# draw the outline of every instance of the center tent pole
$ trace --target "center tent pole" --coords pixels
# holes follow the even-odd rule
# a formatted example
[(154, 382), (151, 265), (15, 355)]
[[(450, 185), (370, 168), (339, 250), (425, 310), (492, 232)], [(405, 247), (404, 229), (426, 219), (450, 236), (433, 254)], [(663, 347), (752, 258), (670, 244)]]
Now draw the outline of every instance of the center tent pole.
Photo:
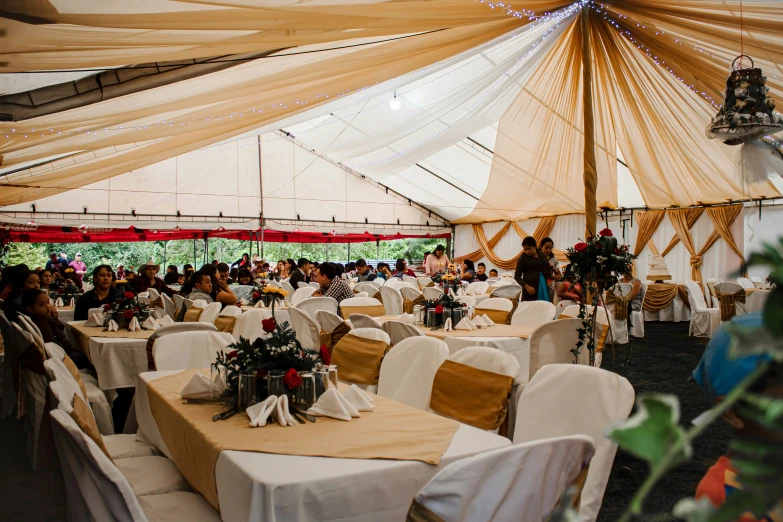
[(589, 7), (584, 5), (581, 13), (582, 51), (583, 103), (584, 135), (583, 179), (584, 185), (585, 235), (585, 239), (596, 235), (597, 211), (597, 173), (595, 147), (595, 137), (592, 90), (592, 75), (589, 18)]

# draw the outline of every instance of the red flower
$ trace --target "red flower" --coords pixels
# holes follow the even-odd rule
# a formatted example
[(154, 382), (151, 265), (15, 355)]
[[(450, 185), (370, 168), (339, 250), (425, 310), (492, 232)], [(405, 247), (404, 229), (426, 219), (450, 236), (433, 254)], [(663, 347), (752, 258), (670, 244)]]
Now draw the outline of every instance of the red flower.
[(443, 312), (443, 306), (441, 305), (437, 305), (435, 308), (435, 313), (438, 314), (442, 314)]
[(291, 367), (286, 373), (284, 377), (284, 382), (287, 387), (292, 390), (298, 387), (301, 383), (301, 379), (298, 374), (297, 370)]
[(58, 288), (57, 290), (58, 294), (64, 294), (64, 289), (62, 288)]
[(582, 252), (586, 250), (588, 246), (587, 244), (583, 242), (578, 242), (574, 247), (574, 249), (578, 252)]
[(621, 250), (619, 248), (615, 248), (613, 252), (616, 255), (621, 255)]
[(320, 352), (319, 354), (322, 361), (324, 365), (329, 365), (331, 361), (331, 356), (326, 345), (322, 344), (320, 347)]
[(265, 332), (270, 333), (274, 331), (276, 327), (276, 323), (274, 318), (270, 317), (270, 318), (262, 320), (262, 327)]
[(266, 369), (261, 369), (256, 371), (256, 377), (257, 379), (261, 379), (268, 374)]
[(252, 298), (257, 300), (258, 299), (261, 297), (261, 293), (259, 292), (253, 292), (252, 294)]
[(129, 291), (124, 293), (124, 297), (128, 299), (133, 299), (135, 296), (136, 295)]
[(123, 313), (123, 317), (128, 320), (131, 320), (134, 316), (134, 311), (131, 309), (126, 309)]
[(605, 237), (613, 237), (613, 235), (612, 231), (608, 228), (605, 228), (599, 232), (599, 235)]
[(105, 304), (103, 307), (105, 311), (107, 311), (111, 309), (112, 305), (110, 304)]
[(229, 359), (233, 359), (237, 357), (238, 353), (237, 350), (233, 350), (227, 354), (227, 358)]

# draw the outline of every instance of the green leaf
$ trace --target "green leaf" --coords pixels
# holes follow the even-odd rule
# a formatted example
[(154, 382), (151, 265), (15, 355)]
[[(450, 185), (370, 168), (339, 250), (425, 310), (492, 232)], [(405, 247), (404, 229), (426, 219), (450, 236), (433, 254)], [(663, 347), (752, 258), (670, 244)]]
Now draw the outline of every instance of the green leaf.
[(778, 287), (770, 292), (763, 311), (763, 320), (765, 328), (774, 336), (779, 338), (783, 336), (783, 288)]
[[(626, 421), (613, 427), (608, 430), (607, 436), (614, 440), (625, 450), (649, 462), (651, 467), (655, 467), (676, 443), (683, 441), (686, 432), (679, 426), (679, 402), (676, 396), (656, 394), (639, 395), (637, 402), (637, 412)], [(690, 456), (691, 450), (690, 446), (686, 444), (674, 457), (672, 465), (676, 465)]]

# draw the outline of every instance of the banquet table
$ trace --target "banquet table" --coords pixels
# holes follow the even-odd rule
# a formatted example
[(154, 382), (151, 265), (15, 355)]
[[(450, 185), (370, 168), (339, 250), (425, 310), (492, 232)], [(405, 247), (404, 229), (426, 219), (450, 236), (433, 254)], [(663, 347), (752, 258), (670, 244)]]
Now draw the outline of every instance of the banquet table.
[(148, 338), (152, 335), (153, 331), (147, 330), (132, 332), (127, 331), (105, 332), (103, 327), (84, 327), (85, 321), (72, 321), (67, 324), (66, 329), (69, 339), (76, 343), (73, 348), (79, 348), (87, 355), (97, 372), (99, 387), (104, 390), (135, 387), (138, 375), (148, 369), (146, 346)]
[[(691, 313), (688, 303), (684, 302), (678, 293), (670, 304), (660, 310), (656, 311), (643, 310), (645, 321), (680, 322), (689, 321)], [(642, 282), (643, 287), (646, 294), (650, 287), (658, 284), (656, 283)]]
[[(508, 446), (508, 439), (465, 425), (460, 425), (438, 465), (410, 460), (356, 459), (300, 456), (227, 450), (220, 451), (214, 470), (204, 470), (215, 475), (222, 520), (226, 522), (252, 522), (348, 520), (404, 520), (411, 501), (421, 487), (442, 468), (455, 461), (483, 452)], [(164, 442), (150, 407), (148, 385), (152, 381), (178, 372), (148, 372), (139, 374), (135, 405), (139, 424), (138, 439), (152, 444), (170, 458), (171, 453)], [(296, 426), (290, 433), (295, 434)]]

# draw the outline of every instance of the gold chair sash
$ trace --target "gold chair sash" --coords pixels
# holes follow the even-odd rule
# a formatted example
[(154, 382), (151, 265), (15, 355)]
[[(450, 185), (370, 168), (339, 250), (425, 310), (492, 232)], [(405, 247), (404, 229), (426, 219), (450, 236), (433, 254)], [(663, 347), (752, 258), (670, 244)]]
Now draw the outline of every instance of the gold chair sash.
[(387, 342), (362, 338), (354, 335), (344, 335), (334, 347), (332, 354), (332, 364), (337, 365), (340, 381), (357, 384), (374, 385), (378, 383), (381, 363), (391, 346)]
[(182, 322), (198, 322), (203, 310), (201, 307), (191, 306), (185, 313)]
[[(603, 352), (608, 335), (609, 331), (609, 326), (599, 323), (601, 327), (601, 331), (600, 335), (596, 339), (596, 352)], [(569, 315), (561, 314), (558, 318), (558, 320), (567, 319), (572, 319), (576, 318)]]
[(159, 297), (159, 298), (153, 301), (151, 301), (151, 306), (155, 308), (159, 308), (163, 309), (164, 307), (164, 302), (162, 297)]
[(415, 497), (414, 497), (406, 517), (406, 522), (446, 522), (444, 519), (422, 504), (417, 501)]
[(476, 315), (486, 315), (496, 324), (508, 324), (510, 315), (510, 312), (500, 310), (484, 309), (476, 309)]
[(70, 416), (87, 436), (92, 439), (105, 455), (113, 462), (113, 460), (106, 447), (99, 431), (93, 414), (86, 402), (74, 394), (72, 409)]
[(616, 320), (627, 320), (628, 314), (628, 300), (624, 296), (620, 296), (616, 295), (611, 291), (607, 291), (606, 296), (606, 305), (614, 304), (614, 311), (613, 315)]
[(352, 329), (345, 321), (335, 327), (335, 329), (331, 332), (320, 331), (320, 344), (326, 346), (331, 356), (334, 346)]
[(348, 319), (351, 314), (363, 314), (372, 317), (381, 317), (386, 314), (384, 305), (375, 305), (373, 306), (344, 306), (340, 308), (343, 319)]
[(219, 316), (215, 319), (214, 324), (220, 332), (232, 333), (235, 325), (236, 320), (236, 316)]
[(82, 397), (87, 398), (87, 394), (85, 386), (80, 373), (78, 369), (70, 357), (66, 354), (63, 359), (63, 363), (69, 372), (76, 381), (82, 393)]
[(430, 408), (434, 412), (484, 430), (493, 430), (499, 428), (506, 416), (509, 398), (514, 380), (512, 377), (478, 369), (446, 359), (437, 371), (433, 383)]
[(736, 314), (736, 302), (746, 303), (746, 294), (745, 289), (741, 289), (733, 293), (726, 293), (720, 292), (716, 287), (715, 291), (719, 301), (720, 309), (721, 321), (730, 321)]
[(423, 295), (420, 295), (414, 300), (403, 299), (403, 313), (413, 314), (413, 309), (416, 304), (423, 304), (427, 301)]

